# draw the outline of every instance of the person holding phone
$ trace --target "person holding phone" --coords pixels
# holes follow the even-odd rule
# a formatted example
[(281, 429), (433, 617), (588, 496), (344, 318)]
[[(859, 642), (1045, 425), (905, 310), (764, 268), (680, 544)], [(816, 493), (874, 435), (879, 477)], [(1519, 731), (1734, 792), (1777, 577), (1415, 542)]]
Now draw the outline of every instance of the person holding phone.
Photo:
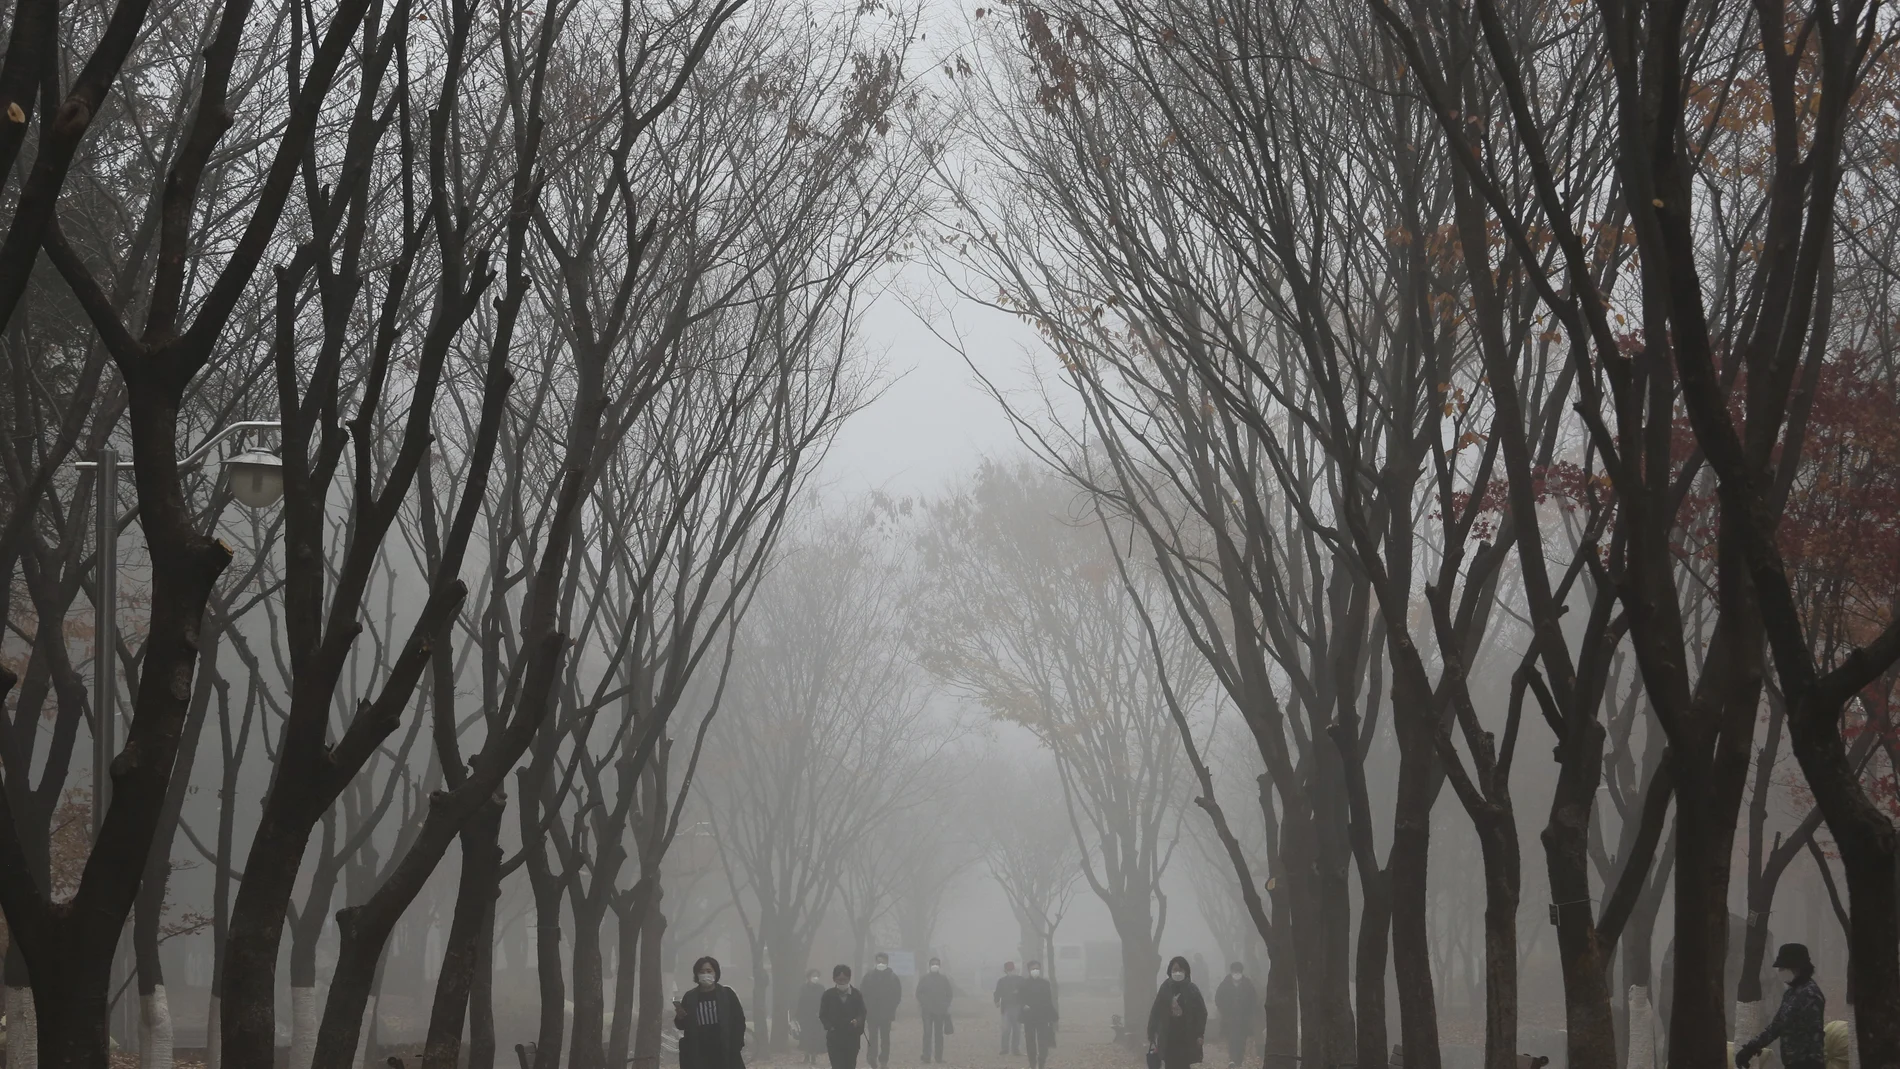
[(721, 969), (717, 960), (707, 955), (694, 963), (695, 986), (675, 1002), (674, 1024), (681, 1034), (679, 1049), (681, 1069), (744, 1069), (742, 1055), (746, 1032), (744, 1012), (736, 992), (720, 983)]
[(866, 1010), (863, 996), (851, 983), (852, 971), (848, 965), (839, 964), (833, 970), (833, 986), (825, 991), (820, 1002), (819, 1016), (826, 1035), (826, 1043), (831, 1069), (856, 1069), (860, 1045), (865, 1026)]

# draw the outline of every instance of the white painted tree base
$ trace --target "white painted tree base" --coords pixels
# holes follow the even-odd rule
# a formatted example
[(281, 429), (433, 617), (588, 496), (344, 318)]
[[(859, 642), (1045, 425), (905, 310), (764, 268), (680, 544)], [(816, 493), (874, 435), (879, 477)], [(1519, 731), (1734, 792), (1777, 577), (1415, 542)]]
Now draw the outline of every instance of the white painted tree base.
[(210, 996), (207, 1009), (206, 1069), (220, 1069), (221, 1063), (221, 998), (215, 994)]
[(316, 991), (314, 987), (291, 987), (290, 992), (291, 1014), (291, 1039), (289, 1057), (289, 1069), (310, 1069), (313, 1062), (316, 1042), (317, 1024)]
[(139, 1069), (172, 1069), (174, 1061), (174, 1028), (165, 986), (156, 984), (151, 995), (140, 995), (139, 1048)]
[(1626, 1069), (1656, 1069), (1655, 1012), (1650, 1000), (1649, 990), (1646, 986), (1632, 985), (1629, 990), (1629, 1012)]
[(7, 1035), (7, 1064), (10, 1069), (37, 1069), (37, 1017), (31, 988), (6, 987), (8, 1028)]

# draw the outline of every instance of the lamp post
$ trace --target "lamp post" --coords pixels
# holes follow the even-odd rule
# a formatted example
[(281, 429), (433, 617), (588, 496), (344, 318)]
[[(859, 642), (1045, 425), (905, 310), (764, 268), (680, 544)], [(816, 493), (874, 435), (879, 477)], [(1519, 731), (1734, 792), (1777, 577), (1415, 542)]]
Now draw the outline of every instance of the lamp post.
[[(120, 524), (137, 514), (137, 506), (122, 518), (117, 511), (118, 473), (132, 466), (120, 463), (116, 449), (101, 447), (96, 461), (75, 463), (75, 468), (96, 470), (95, 524), (97, 548), (94, 626), (94, 703), (91, 832), (96, 842), (110, 798), (109, 766), (117, 748), (116, 676), (111, 663), (116, 644), (115, 623), (117, 566), (117, 535)], [(234, 498), (251, 509), (267, 508), (283, 496), (282, 462), (275, 454), (255, 449), (239, 453), (223, 465)], [(200, 466), (218, 443), (237, 434), (281, 429), (276, 420), (252, 420), (233, 423), (212, 434), (177, 465), (181, 472)]]

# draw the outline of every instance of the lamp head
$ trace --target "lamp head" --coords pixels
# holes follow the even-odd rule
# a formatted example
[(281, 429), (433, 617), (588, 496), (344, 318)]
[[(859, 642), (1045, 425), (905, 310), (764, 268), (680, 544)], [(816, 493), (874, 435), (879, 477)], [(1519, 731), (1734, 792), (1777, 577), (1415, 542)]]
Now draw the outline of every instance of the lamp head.
[(249, 450), (231, 457), (224, 465), (225, 478), (234, 498), (250, 509), (262, 509), (275, 505), (282, 497), (284, 490), (282, 461), (276, 454), (260, 450)]

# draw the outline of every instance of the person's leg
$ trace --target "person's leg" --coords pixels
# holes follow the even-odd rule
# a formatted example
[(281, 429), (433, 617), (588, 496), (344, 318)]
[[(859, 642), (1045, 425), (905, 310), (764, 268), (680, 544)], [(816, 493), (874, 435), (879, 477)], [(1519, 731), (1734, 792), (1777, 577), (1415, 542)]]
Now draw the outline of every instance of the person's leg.
[(934, 1056), (937, 1063), (942, 1063), (944, 1059), (945, 1036), (948, 1022), (947, 1015), (941, 1015), (934, 1018)]
[(1227, 1033), (1227, 1044), (1229, 1052), (1229, 1065), (1231, 1069), (1244, 1063), (1245, 1058), (1246, 1036), (1245, 1030), (1238, 1028), (1228, 1028)]
[(1007, 1014), (1008, 1054), (1017, 1055), (1022, 1052), (1022, 1040), (1023, 1030), (1020, 1015), (1020, 1007), (1012, 1007)]
[(892, 1026), (891, 1021), (880, 1022), (877, 1027), (878, 1035), (878, 1049), (876, 1063), (877, 1069), (887, 1069), (890, 1059), (891, 1030)]
[(934, 1016), (924, 1012), (921, 1016), (921, 1059), (923, 1063), (928, 1064), (932, 1061), (931, 1050), (931, 1034), (934, 1022)]

